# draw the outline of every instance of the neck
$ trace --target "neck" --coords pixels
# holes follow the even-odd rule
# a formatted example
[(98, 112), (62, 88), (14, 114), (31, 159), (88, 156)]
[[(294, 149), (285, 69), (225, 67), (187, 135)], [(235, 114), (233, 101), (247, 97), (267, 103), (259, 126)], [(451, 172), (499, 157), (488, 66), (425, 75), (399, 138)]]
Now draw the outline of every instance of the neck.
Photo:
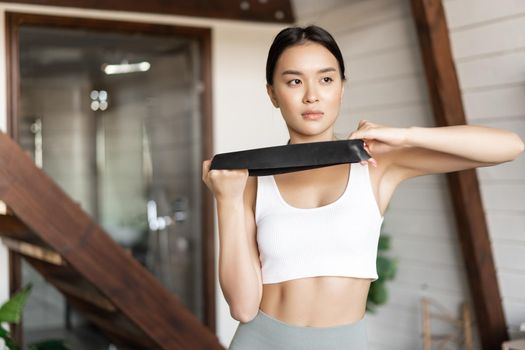
[(331, 141), (335, 141), (339, 140), (334, 136), (336, 135), (332, 135), (331, 139), (324, 139), (308, 140), (302, 141), (294, 140), (294, 142), (291, 142), (291, 139), (288, 140), (287, 144), (296, 144), (301, 143), (314, 142)]

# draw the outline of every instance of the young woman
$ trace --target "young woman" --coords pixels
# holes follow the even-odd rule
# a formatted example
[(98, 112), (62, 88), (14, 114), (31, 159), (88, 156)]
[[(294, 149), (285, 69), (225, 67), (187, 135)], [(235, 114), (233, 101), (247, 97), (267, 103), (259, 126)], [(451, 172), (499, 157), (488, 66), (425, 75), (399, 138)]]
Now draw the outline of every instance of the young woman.
[[(384, 213), (396, 188), (402, 181), (421, 175), (450, 172), (511, 161), (523, 152), (524, 144), (516, 134), (505, 130), (469, 125), (428, 128), (421, 127), (397, 128), (361, 120), (357, 130), (349, 134), (349, 139), (364, 139), (367, 152), (373, 157), (362, 163), (344, 164), (270, 176), (248, 177), (248, 169), (232, 170), (209, 170), (211, 159), (203, 162), (203, 180), (214, 195), (217, 203), (220, 247), (219, 266), (219, 281), (233, 317), (240, 322), (229, 348), (233, 350), (351, 349), (358, 350), (367, 348), (365, 308), (370, 283), (377, 279), (376, 264), (377, 243)], [(344, 91), (345, 69), (341, 52), (331, 35), (319, 26), (285, 28), (278, 34), (270, 48), (266, 67), (267, 91), (273, 105), (280, 110), (288, 129), (291, 144), (334, 140), (334, 125), (338, 116)]]

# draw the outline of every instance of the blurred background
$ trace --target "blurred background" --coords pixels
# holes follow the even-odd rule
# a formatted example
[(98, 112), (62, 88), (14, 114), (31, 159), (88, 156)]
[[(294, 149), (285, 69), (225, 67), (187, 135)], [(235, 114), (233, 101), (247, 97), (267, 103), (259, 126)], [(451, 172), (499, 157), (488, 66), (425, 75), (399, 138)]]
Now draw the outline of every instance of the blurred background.
[[(209, 199), (201, 179), (201, 162), (215, 153), (284, 144), (289, 136), (278, 110), (272, 107), (265, 90), (265, 65), (268, 48), (277, 32), (288, 25), (318, 24), (332, 33), (341, 48), (347, 69), (347, 82), (342, 110), (335, 128), (339, 138), (352, 133), (360, 119), (397, 127), (436, 126), (409, 0), (294, 0), (288, 1), (254, 0), (250, 1), (219, 1), (201, 5), (167, 5), (149, 10), (123, 0), (121, 7), (90, 8), (89, 4), (64, 5), (63, 1), (22, 1), (0, 2), (3, 35), (17, 40), (0, 43), (0, 102), (12, 108), (0, 110), (0, 126), (11, 133), (38, 165), (103, 228), (171, 291), (205, 324), (211, 324), (206, 315), (213, 315), (213, 329), (226, 348), (238, 324), (231, 316), (217, 281), (210, 288), (203, 277), (208, 270), (217, 277), (218, 241), (214, 210), (204, 210)], [(463, 301), (472, 304), (472, 292), (468, 282), (445, 174), (417, 178), (400, 185), (386, 213), (382, 232), (392, 237), (387, 256), (399, 258), (396, 278), (388, 282), (388, 301), (368, 317), (371, 349), (423, 349), (422, 297), (432, 298), (457, 317)], [(443, 0), (452, 53), (468, 123), (512, 130), (525, 139), (525, 2), (518, 0)], [(512, 163), (477, 169), (507, 330), (512, 337), (520, 337), (519, 327), (525, 320), (525, 162), (523, 156)], [(34, 287), (23, 315), (23, 337), (25, 343), (54, 336), (70, 339), (75, 349), (108, 349), (110, 342), (69, 305), (57, 290), (21, 259), (20, 284), (33, 283)], [(0, 246), (0, 301), (9, 298), (9, 276), (16, 272), (5, 247)], [(153, 27), (209, 28), (209, 35), (203, 39), (187, 29), (170, 31)], [(481, 349), (473, 306), (473, 348)], [(6, 20), (8, 14), (35, 15), (27, 22)], [(433, 331), (450, 331), (450, 325), (434, 323)], [(117, 22), (114, 28), (97, 22)], [(212, 251), (205, 250), (206, 243), (213, 242)], [(18, 80), (4, 83), (15, 74)]]

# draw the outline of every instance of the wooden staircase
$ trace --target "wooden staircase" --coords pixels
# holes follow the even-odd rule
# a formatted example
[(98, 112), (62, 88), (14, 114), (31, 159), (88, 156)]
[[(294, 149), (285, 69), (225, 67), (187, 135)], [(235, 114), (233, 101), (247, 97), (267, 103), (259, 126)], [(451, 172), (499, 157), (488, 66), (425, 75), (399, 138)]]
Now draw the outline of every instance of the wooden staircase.
[(53, 181), (47, 174), (37, 167), (29, 156), (5, 133), (0, 132), (0, 198), (13, 215), (0, 215), (0, 236), (3, 243), (12, 251), (20, 255), (51, 284), (63, 294), (70, 304), (96, 325), (116, 345), (131, 349), (210, 350), (223, 349), (216, 336), (171, 293), (126, 251), (122, 248), (70, 198)]

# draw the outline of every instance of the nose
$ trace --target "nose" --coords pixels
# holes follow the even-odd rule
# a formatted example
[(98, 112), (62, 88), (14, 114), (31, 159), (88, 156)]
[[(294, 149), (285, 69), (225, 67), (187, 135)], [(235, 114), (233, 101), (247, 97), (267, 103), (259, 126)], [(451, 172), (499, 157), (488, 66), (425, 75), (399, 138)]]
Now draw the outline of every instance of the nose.
[(305, 91), (305, 92), (303, 100), (303, 103), (308, 103), (306, 104), (313, 103), (319, 101), (318, 96), (318, 94), (315, 88), (309, 85)]

